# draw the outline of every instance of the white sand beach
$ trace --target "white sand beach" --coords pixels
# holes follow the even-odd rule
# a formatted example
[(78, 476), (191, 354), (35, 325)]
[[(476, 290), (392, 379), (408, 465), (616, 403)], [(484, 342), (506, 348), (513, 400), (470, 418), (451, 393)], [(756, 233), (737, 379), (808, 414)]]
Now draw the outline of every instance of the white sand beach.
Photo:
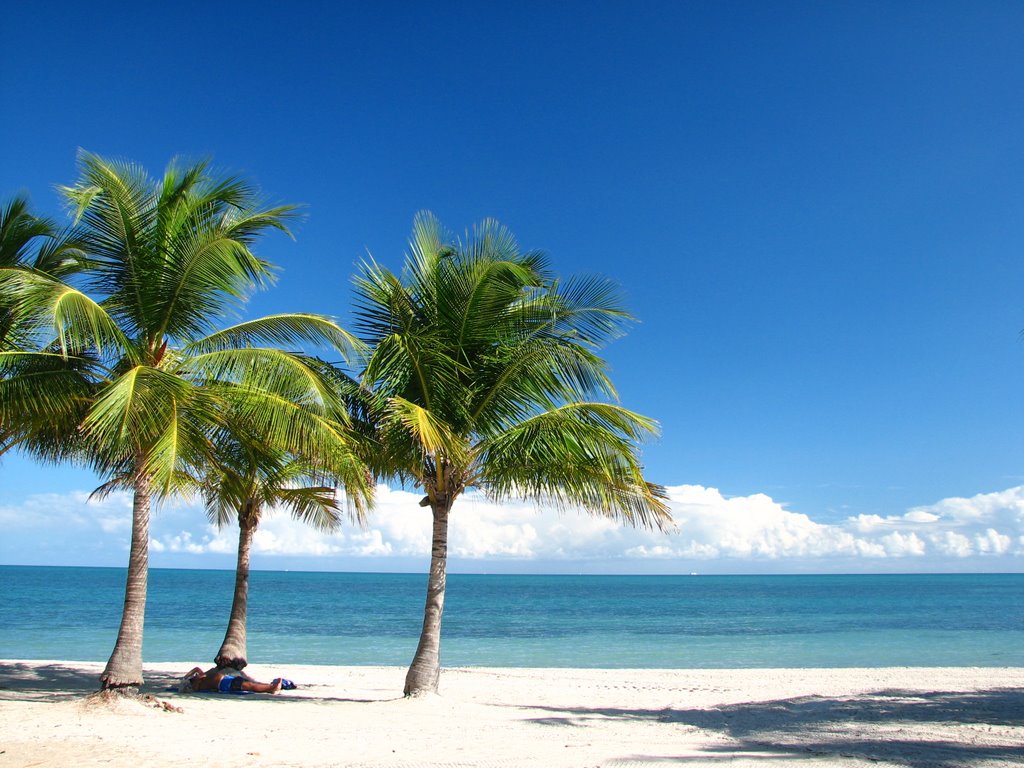
[(1019, 766), (1024, 764), (1024, 668), (753, 669), (723, 670), (445, 669), (439, 695), (414, 700), (401, 697), (405, 669), (395, 667), (249, 666), (256, 678), (291, 677), (300, 688), (277, 695), (175, 694), (164, 690), (194, 663), (146, 665), (147, 691), (182, 711), (170, 711), (132, 701), (104, 704), (89, 698), (102, 664), (64, 661), (1, 661), (0, 666), (0, 766), (170, 766), (184, 763), (217, 766), (552, 767), (729, 765), (765, 768), (792, 764), (842, 766)]

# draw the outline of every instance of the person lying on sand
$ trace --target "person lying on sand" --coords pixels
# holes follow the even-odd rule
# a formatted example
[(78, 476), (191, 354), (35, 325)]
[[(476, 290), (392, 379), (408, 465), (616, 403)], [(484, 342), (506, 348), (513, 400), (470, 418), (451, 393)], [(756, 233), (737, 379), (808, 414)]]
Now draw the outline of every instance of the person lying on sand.
[(283, 678), (276, 678), (270, 683), (264, 683), (254, 680), (247, 675), (242, 674), (234, 675), (225, 674), (220, 668), (215, 667), (204, 672), (200, 667), (195, 667), (183, 677), (179, 686), (179, 691), (183, 693), (192, 691), (199, 692), (220, 692), (224, 693), (245, 691), (252, 692), (277, 694), (282, 688)]

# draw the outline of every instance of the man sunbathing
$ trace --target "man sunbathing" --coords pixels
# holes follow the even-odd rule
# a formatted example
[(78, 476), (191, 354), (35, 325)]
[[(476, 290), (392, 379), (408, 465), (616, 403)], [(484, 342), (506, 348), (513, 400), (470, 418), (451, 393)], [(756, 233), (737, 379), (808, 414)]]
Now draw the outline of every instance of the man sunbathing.
[(199, 692), (220, 692), (224, 693), (245, 691), (252, 692), (276, 694), (282, 689), (282, 678), (276, 678), (270, 683), (259, 682), (242, 673), (235, 675), (226, 674), (217, 667), (212, 668), (204, 672), (200, 667), (195, 667), (183, 677), (179, 686), (179, 691), (183, 693), (192, 691)]

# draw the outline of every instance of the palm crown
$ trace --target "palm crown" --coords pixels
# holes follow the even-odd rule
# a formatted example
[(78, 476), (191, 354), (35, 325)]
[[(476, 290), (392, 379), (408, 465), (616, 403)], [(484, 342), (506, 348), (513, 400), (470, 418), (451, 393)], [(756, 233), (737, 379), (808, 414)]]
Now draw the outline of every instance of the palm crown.
[(363, 380), (375, 393), (380, 445), (377, 471), (413, 479), (432, 496), (452, 498), (466, 488), (477, 486), (496, 498), (531, 497), (620, 517), (631, 523), (659, 527), (668, 521), (661, 488), (644, 482), (636, 451), (637, 441), (656, 432), (655, 422), (604, 400), (616, 397), (598, 348), (622, 333), (631, 318), (621, 307), (614, 285), (601, 278), (588, 278), (559, 282), (552, 277), (543, 253), (520, 253), (510, 232), (492, 220), (479, 225), (465, 244), (450, 243), (435, 218), (422, 213), (416, 220), (408, 258), (401, 279), (379, 264), (366, 264), (357, 280), (357, 331), (372, 351)]

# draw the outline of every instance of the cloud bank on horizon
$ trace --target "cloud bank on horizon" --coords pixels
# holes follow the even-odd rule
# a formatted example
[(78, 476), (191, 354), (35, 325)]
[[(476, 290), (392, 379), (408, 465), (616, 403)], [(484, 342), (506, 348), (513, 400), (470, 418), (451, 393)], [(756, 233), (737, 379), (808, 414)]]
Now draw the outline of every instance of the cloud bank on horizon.
[[(818, 522), (763, 494), (728, 498), (715, 488), (684, 484), (668, 488), (677, 528), (672, 534), (626, 528), (613, 521), (581, 514), (559, 514), (527, 502), (495, 504), (476, 492), (465, 495), (453, 508), (448, 557), (463, 569), (530, 570), (530, 564), (569, 571), (586, 562), (588, 571), (681, 573), (713, 570), (855, 572), (859, 571), (1024, 570), (1024, 486), (963, 498), (949, 498), (893, 516), (860, 515), (829, 523)], [(386, 568), (388, 563), (425, 561), (430, 551), (430, 514), (417, 505), (421, 495), (381, 485), (377, 505), (366, 530), (347, 525), (334, 535), (317, 532), (281, 514), (268, 513), (254, 538), (254, 555), (270, 559), (254, 565), (272, 568), (285, 557), (291, 567), (346, 570)], [(7, 533), (0, 554), (4, 562), (31, 564), (123, 565), (130, 532), (131, 500), (127, 494), (114, 494), (101, 501), (90, 500), (84, 491), (70, 494), (36, 494), (17, 504), (0, 505), (0, 524)], [(237, 529), (218, 530), (207, 522), (199, 506), (177, 502), (161, 506), (152, 517), (152, 564), (187, 567), (231, 567), (237, 545)]]

